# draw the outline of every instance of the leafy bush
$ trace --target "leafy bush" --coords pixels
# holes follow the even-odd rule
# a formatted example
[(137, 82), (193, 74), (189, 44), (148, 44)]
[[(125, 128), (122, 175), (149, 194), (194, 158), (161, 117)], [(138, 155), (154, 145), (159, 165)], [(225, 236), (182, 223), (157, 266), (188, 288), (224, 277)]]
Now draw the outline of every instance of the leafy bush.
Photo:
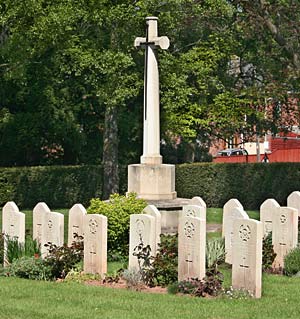
[(272, 232), (271, 232), (266, 236), (264, 237), (263, 242), (262, 261), (262, 267), (263, 271), (269, 271), (272, 269), (272, 265), (275, 259), (277, 254), (274, 251), (272, 241)]
[(160, 237), (161, 241), (159, 245), (158, 251), (156, 255), (153, 259), (152, 265), (153, 269), (153, 275), (157, 285), (166, 286), (172, 283), (177, 282), (178, 278), (178, 235), (163, 235), (163, 233)]
[(128, 256), (129, 234), (129, 224), (131, 214), (140, 214), (147, 204), (145, 200), (138, 199), (134, 193), (132, 193), (127, 196), (122, 196), (118, 194), (111, 195), (109, 201), (102, 201), (99, 199), (92, 199), (89, 207), (87, 210), (89, 214), (101, 214), (107, 216), (108, 220), (108, 246), (109, 256), (117, 254), (124, 255)]
[(214, 270), (216, 270), (218, 265), (222, 264), (225, 260), (225, 242), (224, 238), (215, 238), (208, 240), (206, 244), (206, 265), (207, 269)]
[(222, 285), (224, 278), (222, 274), (223, 273), (217, 272), (218, 273), (210, 272), (212, 273), (207, 273), (205, 278), (201, 280), (197, 278), (190, 278), (192, 279), (182, 281), (178, 283), (178, 291), (179, 293), (188, 294), (198, 297), (205, 297), (208, 295), (212, 296), (216, 296), (220, 293), (222, 292)]
[(49, 268), (42, 260), (43, 259), (37, 258), (24, 256), (22, 257), (14, 260), (5, 270), (5, 271), (8, 276), (12, 276), (29, 279), (40, 280), (49, 280), (52, 278), (50, 266)]
[(51, 270), (51, 278), (65, 278), (69, 271), (77, 264), (83, 259), (83, 252), (84, 248), (83, 243), (83, 238), (80, 236), (78, 236), (76, 241), (74, 241), (70, 247), (66, 245), (59, 247), (54, 244), (49, 243), (44, 246), (48, 247), (48, 253), (44, 260), (44, 264)]
[(300, 270), (300, 247), (298, 247), (293, 249), (285, 256), (284, 261), (284, 272), (287, 276), (291, 276), (297, 274)]

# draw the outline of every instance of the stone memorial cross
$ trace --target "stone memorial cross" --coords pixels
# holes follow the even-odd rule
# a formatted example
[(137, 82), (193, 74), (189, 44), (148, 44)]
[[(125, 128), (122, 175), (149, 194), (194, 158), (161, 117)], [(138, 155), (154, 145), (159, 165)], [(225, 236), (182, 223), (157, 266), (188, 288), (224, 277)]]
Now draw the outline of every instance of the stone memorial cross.
[(146, 20), (147, 27), (146, 32), (146, 37), (137, 37), (134, 42), (134, 46), (137, 48), (141, 47), (145, 49), (145, 71), (144, 94), (144, 120), (143, 153), (141, 160), (141, 164), (162, 164), (162, 157), (160, 154), (160, 136), (159, 103), (159, 80), (158, 63), (156, 53), (156, 49), (159, 48), (166, 50), (169, 46), (169, 39), (165, 36), (158, 37), (158, 27), (157, 25), (158, 17), (147, 17)]

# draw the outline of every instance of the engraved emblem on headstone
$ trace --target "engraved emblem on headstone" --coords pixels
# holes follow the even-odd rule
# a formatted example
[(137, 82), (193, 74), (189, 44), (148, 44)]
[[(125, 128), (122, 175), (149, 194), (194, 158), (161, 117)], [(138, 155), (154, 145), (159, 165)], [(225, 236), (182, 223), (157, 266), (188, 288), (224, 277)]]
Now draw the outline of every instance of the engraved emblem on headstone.
[(51, 228), (53, 227), (53, 223), (52, 220), (48, 220), (48, 228), (52, 229)]
[(286, 223), (287, 219), (286, 215), (282, 214), (281, 213), (280, 220), (281, 224), (282, 224)]
[(139, 219), (137, 219), (136, 222), (136, 231), (139, 236), (141, 236), (143, 234), (145, 227), (144, 221)]
[(95, 234), (97, 232), (98, 224), (96, 220), (94, 219), (90, 219), (89, 224), (89, 229), (90, 233)]
[(192, 216), (190, 217), (196, 217), (196, 214), (194, 210), (190, 209), (186, 212), (186, 216), (188, 217)]
[(194, 235), (195, 231), (195, 227), (193, 223), (188, 221), (188, 222), (185, 223), (184, 232), (185, 236), (189, 238), (192, 238)]
[(249, 240), (251, 236), (251, 230), (249, 226), (250, 225), (243, 225), (243, 223), (240, 227), (239, 232), (239, 236), (241, 240), (245, 242)]

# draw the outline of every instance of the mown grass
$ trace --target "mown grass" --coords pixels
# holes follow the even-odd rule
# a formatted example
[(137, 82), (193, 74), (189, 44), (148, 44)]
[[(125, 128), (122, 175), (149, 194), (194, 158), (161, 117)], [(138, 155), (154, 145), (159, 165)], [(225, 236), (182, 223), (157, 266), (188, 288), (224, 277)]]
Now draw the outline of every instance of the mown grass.
[[(273, 275), (263, 275), (263, 296), (261, 300), (249, 299), (228, 299), (216, 298), (208, 299), (192, 297), (143, 293), (120, 289), (98, 287), (75, 283), (40, 282), (13, 278), (0, 278), (0, 318), (18, 319), (63, 318), (79, 319), (100, 318), (128, 318), (132, 319), (155, 318), (174, 319), (191, 318), (227, 319), (286, 318), (299, 318), (300, 314), (299, 298), (300, 290), (300, 278), (291, 278)], [(230, 282), (230, 270), (226, 271), (227, 282)]]

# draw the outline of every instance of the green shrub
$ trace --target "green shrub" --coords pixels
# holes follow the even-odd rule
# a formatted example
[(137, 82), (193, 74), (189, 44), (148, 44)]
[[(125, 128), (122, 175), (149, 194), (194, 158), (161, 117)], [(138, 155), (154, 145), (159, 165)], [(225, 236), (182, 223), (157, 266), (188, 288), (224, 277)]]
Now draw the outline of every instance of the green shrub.
[(296, 274), (300, 271), (300, 247), (299, 247), (292, 249), (284, 258), (284, 273), (288, 276), (292, 276)]
[(263, 242), (262, 261), (262, 267), (263, 271), (267, 271), (272, 269), (272, 265), (275, 259), (277, 254), (274, 251), (272, 241), (272, 232), (271, 232), (266, 236), (264, 237)]
[(14, 201), (19, 206), (31, 208), (35, 206), (38, 202), (45, 202), (51, 207), (70, 207), (74, 204), (79, 202), (87, 206), (91, 198), (101, 196), (102, 192), (102, 167), (94, 165), (86, 165), (84, 166), (47, 166), (27, 167), (5, 168), (0, 168), (0, 205), (4, 204), (8, 201)]
[(161, 241), (156, 255), (153, 259), (152, 265), (153, 269), (153, 275), (157, 285), (164, 286), (170, 285), (172, 283), (177, 282), (178, 278), (178, 235), (163, 235), (163, 233), (160, 237)]
[(24, 256), (22, 257), (14, 260), (5, 270), (5, 271), (8, 276), (12, 276), (29, 279), (40, 280), (50, 280), (51, 278), (51, 269), (47, 266), (46, 266), (42, 260), (43, 259), (37, 258)]
[(209, 207), (222, 207), (231, 198), (236, 198), (248, 209), (258, 209), (263, 201), (269, 198), (274, 198), (282, 205), (286, 205), (286, 198), (291, 192), (300, 189), (300, 163), (283, 163), (269, 163), (266, 165), (263, 163), (205, 163), (183, 164), (176, 166), (176, 189), (178, 197), (191, 198), (194, 196), (201, 196), (205, 201)]
[(92, 199), (89, 207), (86, 211), (90, 214), (101, 214), (107, 216), (108, 220), (108, 246), (109, 256), (117, 254), (128, 256), (129, 232), (130, 214), (140, 214), (147, 204), (145, 200), (139, 199), (132, 193), (127, 196), (122, 196), (118, 194), (111, 195), (109, 201), (102, 201), (99, 199)]

